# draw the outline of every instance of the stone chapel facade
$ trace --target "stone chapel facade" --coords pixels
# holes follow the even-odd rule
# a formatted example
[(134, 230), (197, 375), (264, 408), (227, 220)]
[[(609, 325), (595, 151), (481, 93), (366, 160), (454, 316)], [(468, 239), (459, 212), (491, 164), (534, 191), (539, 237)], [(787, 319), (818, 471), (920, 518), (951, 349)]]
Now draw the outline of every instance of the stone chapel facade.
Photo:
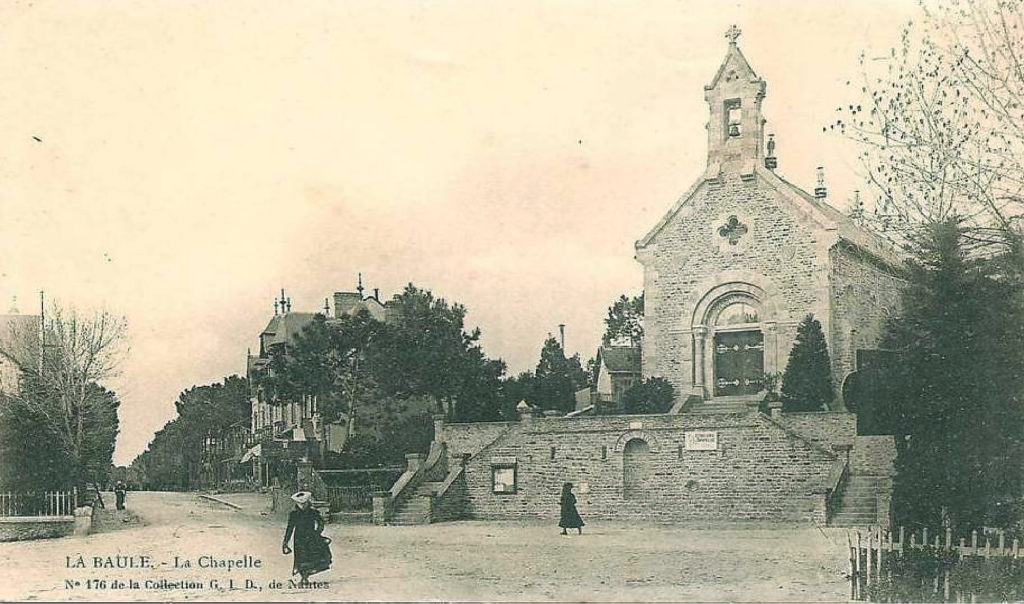
[(642, 348), (642, 375), (668, 378), (680, 395), (670, 413), (639, 415), (595, 414), (593, 405), (561, 417), (535, 417), (525, 404), (520, 421), (446, 425), (439, 417), (428, 456), (408, 455), (408, 469), (389, 491), (374, 498), (374, 522), (403, 524), (463, 518), (558, 517), (558, 494), (564, 482), (575, 483), (583, 518), (657, 519), (662, 521), (719, 520), (811, 521), (839, 526), (884, 525), (889, 521), (895, 442), (891, 435), (859, 435), (856, 416), (841, 407), (810, 413), (761, 412), (764, 373), (783, 371), (800, 321), (811, 312), (822, 324), (829, 349), (837, 395), (846, 376), (855, 369), (856, 350), (874, 348), (883, 333), (885, 316), (897, 309), (902, 282), (899, 258), (881, 240), (862, 230), (827, 203), (823, 182), (812, 196), (778, 176), (771, 141), (764, 153), (764, 121), (760, 108), (767, 88), (740, 52), (733, 27), (725, 60), (704, 93), (709, 106), (707, 170), (636, 246), (636, 257), (645, 270), (645, 335)]
[(813, 196), (780, 177), (771, 140), (765, 153), (765, 121), (760, 110), (767, 86), (755, 73), (736, 44), (737, 30), (731, 30), (726, 57), (704, 93), (709, 109), (707, 169), (655, 227), (636, 244), (636, 259), (643, 265), (645, 300), (644, 377), (659, 376), (670, 380), (688, 410), (698, 410), (701, 403), (740, 405), (762, 398), (762, 374), (784, 371), (799, 322), (810, 312), (821, 322), (831, 356), (837, 399), (844, 378), (854, 370), (854, 351), (877, 346), (887, 315), (897, 310), (902, 283), (898, 257), (884, 241), (861, 229), (825, 201), (826, 189), (821, 181)]

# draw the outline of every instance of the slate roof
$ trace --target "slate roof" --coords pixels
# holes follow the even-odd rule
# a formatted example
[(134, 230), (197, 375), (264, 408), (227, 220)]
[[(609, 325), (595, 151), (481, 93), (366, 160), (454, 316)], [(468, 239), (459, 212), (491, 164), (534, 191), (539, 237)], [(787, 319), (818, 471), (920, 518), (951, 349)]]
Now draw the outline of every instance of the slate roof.
[(261, 333), (261, 342), (265, 348), (278, 344), (292, 341), (299, 332), (314, 319), (317, 313), (297, 312), (290, 312), (272, 318), (265, 329)]

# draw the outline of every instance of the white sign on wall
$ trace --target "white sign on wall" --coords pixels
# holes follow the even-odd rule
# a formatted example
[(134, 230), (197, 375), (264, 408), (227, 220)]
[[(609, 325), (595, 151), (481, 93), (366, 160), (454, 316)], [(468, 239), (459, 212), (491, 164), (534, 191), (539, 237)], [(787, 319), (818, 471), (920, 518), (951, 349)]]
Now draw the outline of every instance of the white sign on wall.
[(717, 439), (718, 433), (715, 431), (693, 431), (685, 433), (685, 450), (717, 450)]

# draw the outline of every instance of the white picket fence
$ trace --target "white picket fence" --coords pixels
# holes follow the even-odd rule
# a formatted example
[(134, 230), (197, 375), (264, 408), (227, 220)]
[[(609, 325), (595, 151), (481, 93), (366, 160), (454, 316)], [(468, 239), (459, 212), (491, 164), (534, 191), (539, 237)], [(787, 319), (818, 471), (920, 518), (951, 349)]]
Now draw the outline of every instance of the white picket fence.
[(46, 491), (41, 493), (27, 492), (18, 493), (14, 492), (6, 492), (0, 493), (0, 517), (39, 516), (73, 516), (74, 510), (77, 506), (77, 488), (66, 491)]
[[(891, 579), (890, 561), (908, 550), (928, 548), (956, 552), (960, 564), (969, 559), (986, 560), (1001, 558), (1017, 561), (1024, 557), (1024, 549), (1016, 538), (1008, 541), (1003, 530), (992, 530), (980, 536), (977, 530), (972, 531), (969, 540), (965, 537), (954, 537), (952, 529), (931, 532), (926, 528), (908, 535), (903, 526), (896, 533), (878, 528), (872, 529), (863, 534), (859, 531), (847, 533), (850, 559), (851, 600), (866, 600), (872, 585), (882, 579)], [(929, 597), (928, 601), (974, 601), (974, 596), (969, 593), (960, 592), (956, 585), (951, 585), (950, 567), (945, 567), (932, 578), (934, 596)]]

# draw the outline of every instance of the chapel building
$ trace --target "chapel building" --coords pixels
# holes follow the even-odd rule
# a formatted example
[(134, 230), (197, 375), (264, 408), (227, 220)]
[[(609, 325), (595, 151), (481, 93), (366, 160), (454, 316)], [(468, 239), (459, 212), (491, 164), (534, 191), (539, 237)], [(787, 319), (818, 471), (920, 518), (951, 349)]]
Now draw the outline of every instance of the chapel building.
[[(558, 518), (558, 495), (564, 482), (574, 483), (582, 517), (675, 522), (719, 520), (796, 521), (847, 527), (889, 524), (896, 441), (892, 435), (860, 432), (856, 415), (838, 399), (833, 408), (808, 413), (762, 408), (765, 373), (783, 372), (801, 320), (811, 313), (821, 322), (828, 346), (837, 396), (864, 351), (878, 347), (887, 315), (897, 311), (903, 282), (900, 259), (891, 248), (826, 203), (827, 191), (820, 180), (812, 196), (779, 176), (772, 142), (766, 142), (761, 106), (767, 88), (738, 49), (736, 28), (730, 29), (725, 59), (704, 92), (710, 109), (706, 171), (636, 246), (636, 257), (644, 268), (645, 334), (640, 350), (601, 349), (597, 391), (577, 400), (577, 409), (563, 417), (537, 416), (528, 404), (519, 405), (520, 421), (448, 424), (437, 417), (434, 441), (426, 457), (410, 453), (407, 470), (390, 490), (373, 498), (375, 523), (420, 523), (454, 519)], [(613, 397), (640, 376), (668, 378), (677, 391), (677, 402), (667, 414), (623, 414)]]
[(883, 240), (864, 230), (825, 201), (827, 193), (821, 174), (813, 196), (778, 175), (772, 134), (765, 149), (765, 122), (761, 109), (767, 86), (751, 67), (738, 46), (735, 27), (726, 36), (729, 40), (726, 57), (703, 93), (709, 107), (706, 171), (636, 246), (636, 259), (644, 266), (645, 334), (642, 348), (644, 377), (664, 377), (674, 384), (682, 411), (741, 409), (763, 398), (763, 374), (784, 371), (799, 322), (810, 313), (821, 323), (829, 349), (837, 404), (843, 380), (855, 369), (856, 350), (876, 348), (887, 316), (897, 310), (903, 283), (898, 255)]

